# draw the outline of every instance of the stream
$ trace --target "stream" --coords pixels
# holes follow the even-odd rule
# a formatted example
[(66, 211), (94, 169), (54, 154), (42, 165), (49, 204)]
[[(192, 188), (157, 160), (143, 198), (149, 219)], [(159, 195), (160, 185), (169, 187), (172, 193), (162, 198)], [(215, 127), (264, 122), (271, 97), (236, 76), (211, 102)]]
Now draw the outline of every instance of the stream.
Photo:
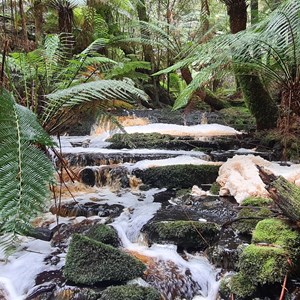
[[(64, 173), (65, 184), (57, 187), (61, 197), (50, 205), (50, 212), (46, 210), (44, 215), (35, 220), (35, 226), (43, 229), (52, 236), (44, 240), (22, 236), (20, 245), (16, 252), (1, 263), (0, 274), (0, 292), (5, 300), (82, 299), (90, 298), (80, 298), (81, 288), (64, 279), (62, 270), (65, 264), (68, 247), (73, 232), (82, 233), (95, 223), (108, 224), (117, 231), (122, 249), (145, 263), (147, 267), (143, 277), (135, 279), (131, 282), (143, 286), (150, 286), (159, 291), (165, 300), (217, 300), (220, 280), (224, 273), (225, 256), (234, 256), (238, 245), (248, 243), (249, 239), (243, 240), (230, 230), (221, 233), (223, 240), (222, 264), (217, 263), (219, 254), (213, 264), (206, 250), (187, 248), (178, 241), (178, 245), (167, 241), (163, 243), (158, 242), (147, 235), (147, 226), (158, 221), (162, 223), (175, 220), (194, 221), (200, 223), (212, 223), (219, 227), (237, 216), (237, 203), (230, 197), (224, 198), (211, 194), (208, 190), (214, 180), (202, 180), (198, 186), (194, 187), (191, 194), (181, 197), (176, 194), (177, 187), (153, 186), (144, 183), (139, 174), (146, 174), (150, 168), (173, 166), (199, 166), (204, 165), (216, 167), (223, 163), (197, 148), (192, 151), (163, 149), (109, 149), (107, 139), (113, 133), (94, 128), (94, 134), (89, 136), (63, 136), (57, 141), (60, 145), (61, 154), (76, 176), (74, 184)], [(183, 126), (159, 123), (146, 125), (146, 120), (140, 121), (131, 118), (132, 126), (125, 127), (128, 133), (154, 133), (169, 134), (177, 137), (185, 137), (184, 142), (194, 140), (205, 143), (228, 137), (236, 143), (235, 149), (226, 152), (229, 158), (235, 155), (257, 154), (253, 150), (240, 147), (239, 132), (227, 126), (216, 124), (203, 124), (192, 126)], [(61, 206), (60, 216), (56, 217), (58, 200)], [(201, 236), (208, 245), (212, 246), (215, 242), (214, 237), (208, 235), (213, 241), (209, 243)], [(193, 178), (187, 185), (191, 190)], [(220, 148), (214, 153), (221, 153)], [(222, 241), (217, 245), (222, 248)]]

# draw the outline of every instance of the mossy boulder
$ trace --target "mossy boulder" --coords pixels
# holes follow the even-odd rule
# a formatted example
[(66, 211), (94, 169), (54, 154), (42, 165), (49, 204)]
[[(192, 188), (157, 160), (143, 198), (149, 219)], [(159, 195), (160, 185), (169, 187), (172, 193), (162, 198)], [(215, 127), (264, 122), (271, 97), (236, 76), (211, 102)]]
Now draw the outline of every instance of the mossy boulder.
[(91, 229), (87, 231), (85, 235), (90, 238), (103, 243), (108, 244), (114, 247), (118, 247), (120, 244), (118, 236), (116, 231), (110, 226), (103, 224), (95, 224)]
[(284, 220), (278, 219), (266, 219), (261, 221), (257, 224), (252, 236), (252, 243), (266, 243), (281, 247), (287, 250), (291, 259), (295, 263), (299, 261), (300, 255), (300, 234), (298, 230), (293, 230)]
[(147, 224), (143, 229), (147, 234), (149, 241), (153, 243), (173, 243), (178, 246), (179, 250), (183, 249), (188, 250), (204, 250), (218, 240), (220, 228), (217, 224), (208, 222), (188, 221), (163, 221)]
[(179, 189), (190, 188), (194, 185), (202, 186), (200, 184), (210, 184), (214, 182), (218, 176), (219, 166), (213, 165), (175, 165), (171, 166), (164, 166), (151, 168), (143, 170), (138, 169), (133, 172), (136, 176), (142, 179), (143, 183), (155, 187), (164, 188), (175, 188)]
[(270, 246), (263, 246), (251, 244), (244, 249), (241, 255), (239, 262), (240, 276), (243, 276), (253, 283), (253, 285), (263, 285), (268, 283), (272, 283), (281, 282), (286, 274), (289, 268), (287, 252), (283, 249), (278, 247)]
[(273, 203), (273, 200), (269, 198), (259, 197), (249, 197), (245, 199), (244, 198), (242, 205), (245, 206), (252, 206), (256, 207), (267, 206)]
[[(238, 296), (238, 299), (243, 299), (252, 295), (256, 290), (256, 286), (250, 281), (248, 277), (243, 274), (239, 273), (237, 273), (232, 277), (228, 286), (226, 287), (224, 283), (222, 284), (221, 282), (222, 290), (222, 291), (226, 292), (226, 297), (227, 295), (229, 300), (230, 295), (233, 293)], [(227, 292), (229, 288), (230, 292)]]
[(72, 239), (68, 249), (64, 272), (66, 279), (78, 284), (84, 284), (88, 285), (99, 284), (105, 284), (113, 282), (123, 282), (141, 276), (145, 269), (145, 265), (136, 259), (125, 253), (109, 245), (94, 240), (82, 235), (75, 234)]
[(161, 296), (159, 292), (153, 288), (149, 287), (143, 287), (136, 285), (125, 285), (121, 286), (112, 286), (106, 289), (103, 293), (100, 299), (101, 300), (154, 300), (162, 300)]
[(233, 223), (232, 227), (240, 233), (242, 234), (251, 235), (256, 225), (261, 219), (265, 218), (269, 218), (272, 214), (272, 213), (269, 209), (264, 207), (256, 209), (257, 208), (252, 208), (248, 207), (250, 208), (244, 208), (240, 210), (237, 216), (238, 220), (239, 218), (241, 219), (237, 222)]

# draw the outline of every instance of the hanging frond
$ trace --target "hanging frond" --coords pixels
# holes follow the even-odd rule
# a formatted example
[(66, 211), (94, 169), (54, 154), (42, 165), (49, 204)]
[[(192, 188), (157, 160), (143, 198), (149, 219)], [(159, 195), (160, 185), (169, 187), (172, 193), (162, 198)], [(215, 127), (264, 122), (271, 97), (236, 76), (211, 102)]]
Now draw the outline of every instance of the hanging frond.
[(148, 101), (148, 96), (142, 91), (134, 86), (131, 81), (105, 80), (99, 80), (74, 86), (66, 89), (55, 92), (46, 96), (47, 101), (44, 113), (42, 117), (42, 120), (44, 127), (52, 117), (64, 108), (73, 106), (95, 100), (102, 102), (106, 107), (110, 105), (112, 100), (122, 100), (131, 103), (135, 103), (137, 99)]
[(25, 234), (30, 232), (32, 218), (42, 211), (49, 192), (48, 185), (53, 178), (53, 169), (52, 164), (45, 154), (39, 150), (36, 144), (45, 145), (53, 145), (51, 140), (38, 123), (34, 114), (27, 109), (15, 103), (13, 97), (6, 91), (2, 89), (0, 92), (0, 231), (1, 235), (0, 242), (0, 247), (7, 251), (16, 239), (18, 234)]

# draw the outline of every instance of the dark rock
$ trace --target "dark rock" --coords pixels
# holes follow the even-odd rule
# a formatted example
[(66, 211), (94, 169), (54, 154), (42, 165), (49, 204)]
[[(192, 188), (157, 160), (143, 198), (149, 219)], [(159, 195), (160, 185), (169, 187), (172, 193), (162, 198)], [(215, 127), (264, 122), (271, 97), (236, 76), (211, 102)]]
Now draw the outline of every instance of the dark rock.
[(53, 232), (47, 228), (39, 227), (35, 227), (37, 228), (32, 228), (27, 234), (27, 235), (32, 237), (38, 239), (46, 241), (50, 241), (53, 235)]
[(177, 245), (179, 250), (204, 250), (218, 240), (220, 230), (219, 226), (214, 223), (201, 222), (193, 221), (163, 221), (161, 222), (156, 222), (148, 224), (144, 226), (143, 230), (146, 234), (150, 243), (172, 243)]
[(152, 300), (161, 300), (161, 296), (159, 292), (153, 288), (149, 287), (143, 287), (136, 285), (125, 285), (121, 286), (112, 286), (103, 291), (101, 298), (98, 300)]
[(171, 198), (176, 196), (176, 191), (174, 190), (167, 190), (154, 194), (154, 202), (163, 203), (169, 202), (167, 201), (171, 199)]
[(95, 284), (106, 284), (116, 282), (123, 282), (141, 276), (146, 267), (139, 261), (125, 253), (113, 247), (91, 239), (83, 235), (75, 234), (73, 237), (68, 250), (64, 272), (64, 276), (69, 280), (75, 283), (80, 284), (92, 285)]
[(101, 204), (93, 202), (88, 202), (84, 204), (80, 204), (74, 202), (70, 203), (62, 204), (59, 208), (55, 206), (50, 207), (50, 212), (57, 215), (64, 217), (73, 217), (82, 216), (86, 217), (95, 216), (97, 215), (103, 217), (117, 217), (122, 211), (124, 207), (121, 205), (116, 204), (112, 205), (106, 204)]
[(178, 188), (176, 189), (184, 188), (188, 188), (194, 185), (198, 185), (199, 186), (204, 183), (212, 183), (217, 179), (218, 175), (219, 166), (211, 165), (174, 165), (172, 166), (164, 166), (151, 168), (143, 170), (137, 169), (133, 171), (134, 175), (142, 180), (144, 184), (148, 184), (154, 187), (164, 188)]

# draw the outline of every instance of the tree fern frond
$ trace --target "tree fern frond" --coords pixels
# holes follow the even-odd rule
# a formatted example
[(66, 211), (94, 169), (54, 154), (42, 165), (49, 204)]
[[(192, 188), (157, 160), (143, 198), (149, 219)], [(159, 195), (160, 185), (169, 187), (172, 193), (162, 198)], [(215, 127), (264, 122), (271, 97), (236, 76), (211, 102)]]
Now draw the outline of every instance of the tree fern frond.
[(9, 234), (8, 240), (0, 240), (0, 245), (4, 250), (8, 249), (7, 241), (11, 241), (15, 239), (18, 234), (25, 234), (31, 227), (30, 222), (43, 208), (45, 200), (49, 194), (48, 184), (53, 178), (53, 167), (49, 160), (34, 144), (36, 141), (44, 145), (52, 143), (44, 131), (39, 125), (34, 115), (27, 109), (17, 105), (11, 95), (6, 90), (1, 90), (0, 99), (0, 122), (2, 130), (0, 132), (0, 232), (3, 234)]
[(130, 103), (134, 103), (136, 99), (140, 99), (146, 101), (148, 100), (148, 96), (141, 90), (136, 88), (131, 82), (114, 80), (99, 80), (101, 81), (96, 81), (82, 84), (75, 86), (62, 90), (56, 92), (46, 96), (48, 100), (46, 104), (45, 111), (42, 117), (42, 121), (44, 125), (58, 112), (65, 107), (70, 107), (86, 102), (96, 100), (102, 101), (109, 100), (115, 100), (113, 99), (123, 100)]

